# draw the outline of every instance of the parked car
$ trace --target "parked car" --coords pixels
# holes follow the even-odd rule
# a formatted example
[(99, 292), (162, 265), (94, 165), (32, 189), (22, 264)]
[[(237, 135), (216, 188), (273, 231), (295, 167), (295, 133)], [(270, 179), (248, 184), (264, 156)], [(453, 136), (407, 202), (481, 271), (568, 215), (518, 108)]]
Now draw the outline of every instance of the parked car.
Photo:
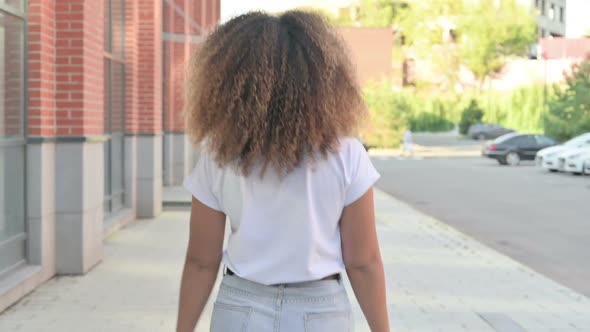
[(586, 133), (573, 138), (560, 145), (555, 146), (544, 149), (538, 152), (536, 158), (536, 162), (537, 166), (549, 171), (556, 172), (560, 170), (559, 159), (561, 155), (571, 149), (579, 148), (590, 145), (590, 133)]
[(506, 128), (495, 124), (479, 123), (470, 126), (468, 130), (468, 136), (473, 139), (484, 140), (494, 139), (509, 133), (515, 132), (514, 130)]
[[(586, 159), (590, 158), (590, 144), (587, 147), (575, 149), (568, 150), (568, 152), (561, 155), (559, 159), (560, 170), (578, 175), (582, 175), (584, 173), (585, 163)], [(560, 166), (563, 165), (563, 168)]]
[(540, 150), (557, 144), (557, 142), (550, 138), (544, 135), (511, 133), (502, 136), (486, 144), (482, 152), (482, 155), (489, 158), (495, 159), (502, 165), (509, 165), (514, 166), (520, 164), (521, 160), (534, 160), (537, 153)]

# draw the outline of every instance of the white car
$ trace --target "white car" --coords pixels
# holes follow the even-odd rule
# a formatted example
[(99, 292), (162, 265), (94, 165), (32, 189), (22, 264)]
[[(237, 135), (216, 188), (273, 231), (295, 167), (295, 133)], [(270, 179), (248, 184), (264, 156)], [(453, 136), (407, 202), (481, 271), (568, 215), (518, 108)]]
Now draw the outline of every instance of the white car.
[(571, 149), (567, 152), (562, 154), (559, 158), (559, 164), (563, 166), (563, 171), (564, 171), (580, 175), (584, 173), (585, 163), (586, 159), (590, 158), (590, 146), (586, 147), (577, 149)]
[(560, 170), (559, 159), (562, 153), (563, 153), (570, 149), (580, 148), (585, 146), (590, 145), (590, 133), (586, 133), (573, 138), (563, 144), (557, 146), (553, 146), (539, 151), (535, 158), (537, 166), (549, 171), (556, 172)]
[(585, 174), (586, 174), (590, 175), (590, 157), (586, 159), (584, 163), (585, 165)]

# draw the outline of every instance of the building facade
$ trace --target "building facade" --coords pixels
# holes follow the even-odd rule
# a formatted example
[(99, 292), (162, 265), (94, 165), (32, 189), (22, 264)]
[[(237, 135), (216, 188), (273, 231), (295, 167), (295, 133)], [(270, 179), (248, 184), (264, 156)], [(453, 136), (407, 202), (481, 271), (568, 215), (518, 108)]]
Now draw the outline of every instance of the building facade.
[(590, 35), (590, 1), (584, 0), (533, 0), (533, 5), (537, 13), (538, 34), (540, 38), (552, 37), (579, 38)]
[(192, 151), (184, 134), (181, 114), (183, 83), (187, 63), (193, 52), (219, 21), (220, 0), (0, 0), (0, 312), (45, 281), (59, 274), (83, 274), (101, 261), (104, 237), (138, 218), (155, 218), (162, 210), (162, 186), (179, 184), (192, 166)]

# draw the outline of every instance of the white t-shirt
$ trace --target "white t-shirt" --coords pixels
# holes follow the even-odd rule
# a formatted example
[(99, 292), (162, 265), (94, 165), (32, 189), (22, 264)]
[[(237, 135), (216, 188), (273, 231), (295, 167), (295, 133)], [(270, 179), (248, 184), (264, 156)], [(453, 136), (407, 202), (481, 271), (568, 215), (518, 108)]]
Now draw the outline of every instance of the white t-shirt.
[(223, 258), (223, 263), (240, 277), (263, 284), (268, 285), (316, 280), (344, 271), (339, 224), (343, 208), (354, 202), (367, 192), (379, 178), (362, 144), (354, 138), (344, 138), (338, 152), (325, 159), (319, 159), (314, 163), (305, 162), (282, 179), (269, 167), (263, 178), (257, 168), (246, 178), (232, 167), (220, 168), (207, 150), (203, 148), (192, 174), (185, 179), (184, 186), (199, 201), (211, 208), (225, 213), (231, 221), (231, 230)]

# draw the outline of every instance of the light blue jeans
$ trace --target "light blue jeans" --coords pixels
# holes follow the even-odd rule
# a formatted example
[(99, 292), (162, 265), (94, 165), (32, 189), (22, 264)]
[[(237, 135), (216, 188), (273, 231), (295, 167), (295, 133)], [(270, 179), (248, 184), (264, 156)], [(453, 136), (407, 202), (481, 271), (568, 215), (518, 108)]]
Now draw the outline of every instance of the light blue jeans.
[(351, 308), (344, 285), (341, 280), (326, 280), (274, 286), (267, 286), (249, 281), (234, 275), (227, 275), (223, 278), (215, 304), (211, 321), (211, 332), (349, 332), (353, 331), (354, 324)]

